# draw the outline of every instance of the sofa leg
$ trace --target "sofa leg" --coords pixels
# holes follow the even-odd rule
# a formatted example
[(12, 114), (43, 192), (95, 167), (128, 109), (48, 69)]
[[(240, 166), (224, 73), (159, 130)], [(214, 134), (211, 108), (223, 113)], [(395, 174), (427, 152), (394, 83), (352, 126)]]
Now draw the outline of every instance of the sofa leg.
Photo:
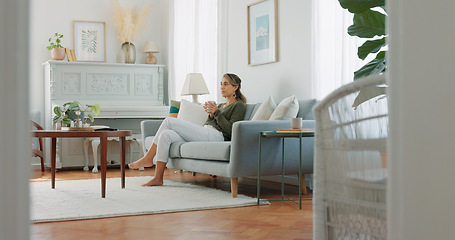
[(301, 177), (301, 182), (302, 194), (306, 195), (307, 194), (308, 194), (306, 186), (305, 177), (305, 176), (303, 173)]
[(232, 178), (230, 179), (231, 181), (231, 188), (232, 198), (237, 198), (238, 186), (238, 178)]

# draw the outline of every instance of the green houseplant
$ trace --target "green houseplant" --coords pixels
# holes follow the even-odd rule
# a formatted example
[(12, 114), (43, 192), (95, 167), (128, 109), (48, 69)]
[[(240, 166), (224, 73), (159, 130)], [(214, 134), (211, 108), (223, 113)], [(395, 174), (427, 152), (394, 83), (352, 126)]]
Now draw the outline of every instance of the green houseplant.
[(48, 50), (50, 50), (52, 60), (63, 60), (65, 57), (65, 49), (61, 44), (61, 40), (63, 37), (63, 35), (58, 33), (55, 33), (53, 37), (49, 38), (49, 44), (47, 47)]
[[(348, 29), (348, 34), (356, 37), (367, 39), (358, 49), (358, 57), (363, 60), (370, 54), (376, 54), (375, 58), (366, 64), (354, 73), (354, 80), (371, 75), (381, 74), (387, 70), (386, 60), (387, 46), (387, 35), (385, 29), (386, 13), (385, 4), (385, 0), (338, 0), (342, 8), (346, 9), (350, 12), (354, 14), (353, 23)], [(387, 87), (379, 86), (368, 91), (361, 91), (354, 101), (353, 106), (355, 108), (362, 103), (372, 98), (381, 96), (380, 98), (386, 97), (386, 91)], [(384, 11), (384, 13), (374, 10), (380, 6)]]
[(60, 121), (64, 124), (69, 124), (73, 121), (77, 121), (77, 118), (83, 118), (85, 123), (85, 117), (84, 117), (86, 112), (92, 112), (88, 113), (86, 117), (92, 122), (94, 121), (94, 116), (90, 113), (93, 113), (96, 117), (100, 112), (100, 108), (99, 104), (88, 105), (82, 105), (79, 101), (69, 102), (65, 103), (61, 106), (55, 106), (53, 110), (54, 114), (53, 121), (54, 124)]

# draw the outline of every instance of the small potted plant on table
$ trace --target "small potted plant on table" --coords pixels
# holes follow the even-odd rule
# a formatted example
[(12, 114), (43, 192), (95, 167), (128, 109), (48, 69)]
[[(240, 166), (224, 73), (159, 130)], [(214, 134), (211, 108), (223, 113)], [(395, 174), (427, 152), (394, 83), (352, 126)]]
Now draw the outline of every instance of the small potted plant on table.
[[(82, 127), (82, 123), (85, 122), (85, 118), (89, 118), (92, 123), (94, 120), (94, 115), (97, 116), (100, 112), (100, 108), (99, 104), (95, 104), (91, 105), (88, 104), (84, 105), (77, 101), (72, 101), (74, 102), (69, 102), (65, 103), (61, 106), (55, 106), (53, 110), (54, 114), (53, 121), (54, 124), (61, 122), (61, 124), (70, 125), (73, 121), (76, 127)], [(88, 113), (85, 117), (85, 112), (92, 112)]]

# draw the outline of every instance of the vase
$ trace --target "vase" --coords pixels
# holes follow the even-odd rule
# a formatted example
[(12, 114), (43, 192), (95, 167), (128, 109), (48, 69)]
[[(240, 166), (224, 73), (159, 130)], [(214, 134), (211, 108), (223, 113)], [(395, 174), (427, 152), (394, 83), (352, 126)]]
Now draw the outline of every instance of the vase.
[(83, 121), (85, 116), (85, 113), (81, 111), (80, 115), (78, 117), (74, 111), (68, 111), (67, 113), (69, 120), (70, 118), (73, 122), (77, 122), (77, 119), (79, 119), (79, 121)]
[(122, 48), (120, 48), (116, 58), (117, 58), (116, 61), (118, 63), (125, 63), (125, 56), (123, 52)]
[(124, 55), (125, 63), (129, 63), (131, 64), (135, 63), (136, 57), (136, 49), (133, 43), (129, 42), (124, 42), (122, 45), (122, 50)]

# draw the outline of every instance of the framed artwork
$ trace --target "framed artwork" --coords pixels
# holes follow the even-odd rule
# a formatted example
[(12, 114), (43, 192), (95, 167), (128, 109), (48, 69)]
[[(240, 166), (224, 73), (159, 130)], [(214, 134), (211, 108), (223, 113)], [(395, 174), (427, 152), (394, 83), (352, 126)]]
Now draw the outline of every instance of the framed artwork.
[(73, 21), (74, 48), (77, 61), (86, 62), (105, 62), (106, 60), (105, 28), (105, 22), (85, 21)]
[(251, 4), (247, 6), (248, 24), (248, 65), (251, 66), (276, 62), (278, 61), (278, 50), (277, 45), (278, 41), (277, 30), (277, 0), (262, 0)]

